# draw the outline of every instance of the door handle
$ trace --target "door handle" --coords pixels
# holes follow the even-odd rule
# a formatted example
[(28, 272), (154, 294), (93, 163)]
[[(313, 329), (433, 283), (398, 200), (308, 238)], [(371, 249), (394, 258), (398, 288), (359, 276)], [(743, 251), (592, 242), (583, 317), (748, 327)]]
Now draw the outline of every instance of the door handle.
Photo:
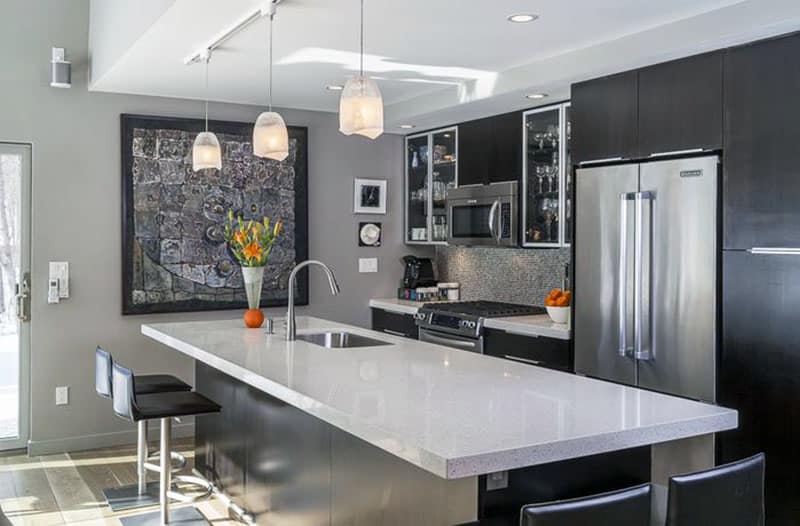
[(628, 356), (627, 331), (627, 316), (628, 310), (627, 299), (627, 295), (628, 274), (627, 270), (628, 252), (628, 202), (636, 197), (634, 193), (620, 193), (620, 212), (619, 216), (620, 228), (619, 234), (620, 238), (619, 244), (618, 277), (618, 313), (619, 341), (618, 354), (623, 357)]
[[(644, 251), (644, 203), (653, 200), (653, 193), (644, 191), (635, 193), (636, 234), (635, 238), (634, 295), (634, 355), (637, 360), (651, 360), (653, 356), (651, 350), (649, 325), (647, 328), (647, 337), (644, 333), (645, 327), (643, 319), (645, 314), (644, 299), (644, 286), (650, 287), (649, 279), (645, 284), (643, 266), (643, 259), (647, 254), (650, 269), (651, 262), (649, 258), (652, 248), (652, 244), (648, 242), (648, 250), (646, 255)], [(652, 229), (652, 225), (648, 222), (648, 237)], [(648, 312), (647, 323), (650, 324), (650, 316)], [(645, 340), (647, 340), (647, 348), (645, 349)], [(650, 302), (648, 299), (648, 311)], [(651, 269), (649, 275), (653, 274)]]
[(490, 234), (495, 241), (499, 241), (499, 238), (497, 234), (495, 234), (495, 230), (494, 226), (497, 209), (500, 204), (500, 200), (496, 200), (491, 206), (488, 219), (489, 227)]
[(479, 346), (480, 342), (469, 341), (465, 341), (441, 337), (426, 332), (420, 331), (419, 340), (425, 342), (438, 344), (451, 347), (467, 349), (468, 350), (474, 350), (480, 353)]
[(504, 225), (503, 221), (502, 204), (498, 199), (497, 203), (499, 212), (497, 215), (497, 232), (496, 239), (498, 244), (502, 241)]
[(25, 322), (29, 321), (30, 317), (26, 308), (30, 292), (29, 283), (29, 274), (24, 272), (21, 282), (16, 285), (16, 292), (15, 296), (16, 306), (16, 314), (19, 321)]

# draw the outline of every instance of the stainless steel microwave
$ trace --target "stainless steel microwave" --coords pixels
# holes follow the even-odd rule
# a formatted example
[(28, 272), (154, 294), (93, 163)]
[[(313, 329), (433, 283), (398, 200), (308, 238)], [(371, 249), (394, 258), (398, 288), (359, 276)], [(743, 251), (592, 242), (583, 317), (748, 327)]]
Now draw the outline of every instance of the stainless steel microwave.
[(476, 246), (480, 245), (509, 247), (518, 245), (518, 183), (514, 181), (485, 185), (458, 187), (449, 191), (447, 197), (447, 214), (449, 219), (448, 244), (457, 245)]

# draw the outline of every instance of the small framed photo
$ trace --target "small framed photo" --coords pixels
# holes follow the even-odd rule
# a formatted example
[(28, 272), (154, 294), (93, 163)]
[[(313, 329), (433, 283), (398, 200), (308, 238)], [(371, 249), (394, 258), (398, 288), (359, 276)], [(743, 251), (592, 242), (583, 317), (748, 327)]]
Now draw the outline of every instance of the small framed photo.
[(354, 182), (354, 213), (359, 214), (386, 214), (387, 192), (387, 180), (365, 179), (356, 178)]

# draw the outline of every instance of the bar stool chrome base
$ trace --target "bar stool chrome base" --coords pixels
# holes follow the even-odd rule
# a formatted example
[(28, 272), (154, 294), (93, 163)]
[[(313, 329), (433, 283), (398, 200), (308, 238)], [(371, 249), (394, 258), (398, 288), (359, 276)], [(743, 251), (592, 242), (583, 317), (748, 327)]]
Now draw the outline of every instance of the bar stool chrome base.
[[(201, 512), (192, 506), (176, 508), (170, 511), (170, 522), (184, 526), (208, 526), (210, 523)], [(123, 526), (162, 526), (160, 510), (152, 512), (118, 518)]]
[(148, 485), (145, 493), (140, 494), (138, 485), (132, 485), (115, 488), (106, 488), (101, 491), (109, 507), (113, 512), (117, 512), (146, 507), (155, 506), (159, 504), (159, 490), (157, 482)]

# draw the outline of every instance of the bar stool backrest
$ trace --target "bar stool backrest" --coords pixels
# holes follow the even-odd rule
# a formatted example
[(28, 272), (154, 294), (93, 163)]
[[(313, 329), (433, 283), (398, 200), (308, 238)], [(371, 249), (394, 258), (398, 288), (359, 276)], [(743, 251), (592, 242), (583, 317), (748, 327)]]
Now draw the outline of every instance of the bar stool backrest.
[(100, 396), (108, 399), (112, 399), (112, 370), (113, 360), (110, 354), (98, 346), (95, 355), (95, 363), (96, 367), (95, 374), (96, 393)]
[(134, 383), (135, 380), (132, 371), (116, 363), (113, 364), (112, 385), (112, 389), (115, 394), (113, 398), (113, 408), (115, 413), (122, 418), (135, 422), (136, 401)]
[(599, 525), (628, 526), (649, 526), (651, 509), (651, 484), (643, 484), (631, 488), (585, 497), (524, 506), (521, 512), (520, 526), (595, 526)]
[(670, 477), (666, 526), (687, 526), (691, 525), (714, 526), (763, 526), (765, 522), (764, 495), (765, 456), (762, 452), (752, 457), (697, 473)]

